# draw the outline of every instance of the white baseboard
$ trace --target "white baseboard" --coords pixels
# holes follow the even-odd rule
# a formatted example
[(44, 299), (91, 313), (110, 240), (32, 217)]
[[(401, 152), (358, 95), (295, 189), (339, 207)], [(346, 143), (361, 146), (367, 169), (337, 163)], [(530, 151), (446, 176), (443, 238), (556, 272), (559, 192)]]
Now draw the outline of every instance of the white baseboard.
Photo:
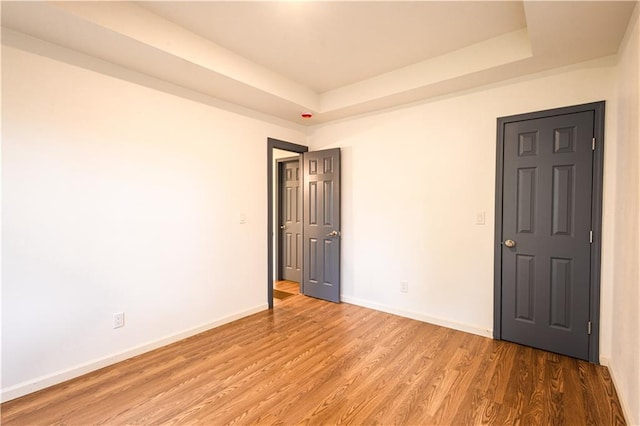
[(484, 329), (480, 327), (448, 320), (402, 309), (366, 300), (343, 295), (341, 297), (344, 302), (396, 315), (436, 325), (485, 337), (492, 338), (492, 330)]
[(615, 389), (618, 396), (625, 420), (628, 425), (635, 425), (631, 421), (633, 417), (632, 416), (628, 405), (625, 396), (619, 391), (622, 389), (617, 379), (618, 375), (612, 365), (609, 358), (601, 356), (600, 359), (600, 364), (608, 368)]
[(208, 323), (137, 346), (124, 351), (91, 361), (68, 369), (20, 383), (6, 389), (2, 389), (0, 397), (0, 402), (5, 402), (28, 394), (66, 381), (144, 353), (170, 344), (233, 321), (268, 309), (268, 304), (262, 304)]

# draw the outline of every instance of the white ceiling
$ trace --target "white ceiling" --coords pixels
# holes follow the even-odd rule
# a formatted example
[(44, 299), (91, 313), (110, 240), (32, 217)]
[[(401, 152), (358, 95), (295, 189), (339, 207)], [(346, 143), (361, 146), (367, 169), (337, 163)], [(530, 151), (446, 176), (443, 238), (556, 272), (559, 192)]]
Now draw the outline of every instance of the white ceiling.
[(204, 2), (148, 2), (139, 4), (151, 11), (188, 29), (250, 60), (320, 93), (391, 71), (510, 32), (527, 27), (521, 2), (463, 2), (453, 3), (431, 2), (371, 3), (353, 2), (333, 3), (269, 2), (259, 3), (237, 2), (218, 3)]
[[(3, 43), (26, 46), (21, 34), (38, 38), (217, 99), (300, 124), (310, 125), (389, 107), (614, 54), (618, 49), (636, 1), (546, 1), (458, 2), (413, 1), (343, 2), (313, 1), (211, 2), (207, 1), (81, 2), (16, 2), (2, 1)], [(307, 110), (315, 115), (309, 121), (299, 117)]]

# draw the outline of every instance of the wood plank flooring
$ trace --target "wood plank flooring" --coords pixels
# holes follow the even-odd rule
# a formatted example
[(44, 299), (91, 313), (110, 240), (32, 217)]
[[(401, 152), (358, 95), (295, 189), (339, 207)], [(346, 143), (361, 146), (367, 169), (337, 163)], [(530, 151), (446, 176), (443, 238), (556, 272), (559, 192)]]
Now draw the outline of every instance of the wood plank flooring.
[(335, 304), (297, 295), (283, 300), (273, 310), (262, 312), (48, 389), (2, 404), (2, 425), (67, 424), (71, 425), (170, 424), (276, 424), (447, 425), (451, 424), (596, 425), (622, 425), (625, 421), (607, 369), (586, 362), (509, 343), (497, 341), (347, 304)]
[(279, 281), (275, 281), (274, 284), (274, 288), (288, 293), (294, 294), (298, 294), (300, 293), (299, 288), (299, 283), (297, 282), (285, 280), (281, 280)]

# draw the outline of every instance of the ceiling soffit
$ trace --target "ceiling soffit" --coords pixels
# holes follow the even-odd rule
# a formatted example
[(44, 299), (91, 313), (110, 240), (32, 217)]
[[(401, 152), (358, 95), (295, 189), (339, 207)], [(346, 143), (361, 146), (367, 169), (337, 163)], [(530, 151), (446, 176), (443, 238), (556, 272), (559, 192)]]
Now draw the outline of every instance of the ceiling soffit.
[[(482, 11), (481, 5), (502, 2), (441, 2), (387, 2), (373, 3), (351, 2), (266, 2), (262, 3), (206, 2), (155, 2), (138, 4), (125, 2), (3, 2), (2, 19), (3, 27), (97, 58), (214, 98), (297, 123), (314, 124), (411, 102), (436, 94), (448, 93), (548, 69), (564, 66), (617, 53), (635, 2), (508, 2), (508, 7)], [(305, 49), (303, 39), (285, 43), (286, 49), (270, 50), (274, 37), (294, 38), (296, 27), (310, 21), (316, 23), (305, 34), (310, 34), (309, 46)], [(290, 23), (290, 30), (278, 32), (276, 22), (265, 19), (263, 11), (247, 9), (260, 6), (273, 15)], [(265, 34), (266, 43), (250, 48), (250, 41), (233, 42), (243, 30), (249, 39)], [(441, 22), (448, 22), (453, 29), (472, 21), (478, 26), (447, 33)], [(449, 34), (445, 42), (426, 43), (423, 38)], [(222, 3), (213, 21), (219, 25), (206, 26), (207, 18)], [(394, 38), (393, 25), (397, 28), (405, 23), (408, 29)], [(303, 111), (313, 112), (315, 118), (305, 121), (298, 116)], [(475, 21), (459, 11), (462, 6), (475, 13)], [(428, 30), (420, 30), (420, 21), (414, 15), (432, 24)], [(283, 18), (282, 7), (299, 8), (297, 16), (290, 9)], [(408, 43), (411, 34), (420, 34), (420, 42)], [(495, 26), (496, 16), (509, 22)], [(356, 19), (358, 10), (370, 19)], [(310, 11), (312, 18), (295, 20)], [(276, 25), (276, 30), (264, 30), (266, 24)], [(395, 19), (387, 19), (398, 7)], [(341, 35), (346, 48), (339, 48)], [(377, 24), (367, 30), (367, 21)], [(8, 40), (21, 36), (13, 32)], [(362, 41), (363, 31), (370, 39)]]

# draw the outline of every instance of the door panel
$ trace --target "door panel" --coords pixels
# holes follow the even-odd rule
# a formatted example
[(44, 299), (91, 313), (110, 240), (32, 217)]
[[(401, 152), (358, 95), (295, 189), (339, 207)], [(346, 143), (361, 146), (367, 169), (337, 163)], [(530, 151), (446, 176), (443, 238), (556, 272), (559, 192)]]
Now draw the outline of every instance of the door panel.
[(304, 219), (303, 235), (304, 241), (303, 260), (303, 283), (302, 292), (306, 295), (334, 302), (340, 302), (340, 149), (335, 149), (304, 153), (302, 158), (304, 197), (303, 205)]
[(302, 254), (302, 205), (300, 179), (300, 164), (299, 160), (285, 161), (280, 164), (282, 174), (281, 177), (281, 222), (280, 226), (281, 242), (281, 254), (280, 258), (282, 275), (282, 279), (298, 282), (301, 282)]
[(536, 119), (531, 119), (506, 123), (504, 127), (504, 144), (502, 240), (515, 240), (515, 247), (502, 246), (502, 287), (501, 326), (503, 339), (588, 360), (589, 347), (588, 324), (589, 320), (591, 251), (590, 239), (593, 171), (592, 139), (594, 135), (594, 111), (587, 111)]

